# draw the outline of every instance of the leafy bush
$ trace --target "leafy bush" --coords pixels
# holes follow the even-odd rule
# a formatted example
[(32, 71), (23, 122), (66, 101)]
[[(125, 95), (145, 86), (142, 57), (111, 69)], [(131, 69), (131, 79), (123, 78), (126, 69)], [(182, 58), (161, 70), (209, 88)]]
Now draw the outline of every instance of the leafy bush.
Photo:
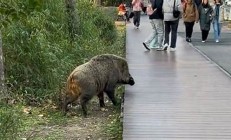
[(68, 34), (68, 30), (64, 0), (38, 0), (34, 1), (30, 0), (23, 1), (19, 0), (9, 1), (5, 2), (1, 0), (0, 9), (2, 17), (1, 23), (4, 23), (1, 28), (3, 36), (3, 49), (4, 53), (7, 84), (10, 89), (15, 93), (21, 94), (29, 100), (41, 100), (49, 98), (59, 92), (60, 86), (63, 86), (69, 73), (78, 65), (89, 59), (95, 55), (105, 53), (113, 53), (118, 55), (122, 55), (124, 50), (122, 44), (115, 44), (115, 40), (118, 38), (113, 19), (105, 14), (100, 8), (95, 6), (87, 0), (77, 0), (78, 25), (79, 23), (78, 32), (74, 42), (70, 42), (70, 38)]

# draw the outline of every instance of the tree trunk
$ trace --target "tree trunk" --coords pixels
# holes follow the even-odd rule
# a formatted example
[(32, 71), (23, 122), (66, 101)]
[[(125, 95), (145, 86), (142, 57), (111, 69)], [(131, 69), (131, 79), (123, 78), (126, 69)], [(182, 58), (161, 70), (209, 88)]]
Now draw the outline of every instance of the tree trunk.
[(4, 76), (4, 72), (3, 57), (2, 44), (2, 40), (1, 33), (0, 31), (0, 100), (3, 100), (1, 99), (6, 98), (6, 92), (5, 94), (6, 91), (5, 89), (4, 78), (5, 80)]
[(75, 7), (75, 0), (65, 0), (66, 10), (67, 14), (68, 28), (71, 39), (73, 40), (76, 36), (78, 32), (77, 33), (78, 29), (78, 24), (77, 20), (78, 22), (77, 13)]

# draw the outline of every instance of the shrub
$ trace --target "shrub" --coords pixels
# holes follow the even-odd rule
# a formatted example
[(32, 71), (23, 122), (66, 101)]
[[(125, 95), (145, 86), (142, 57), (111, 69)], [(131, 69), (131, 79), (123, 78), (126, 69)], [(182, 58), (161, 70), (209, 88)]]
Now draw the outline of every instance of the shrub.
[[(49, 98), (59, 92), (60, 86), (64, 86), (67, 77), (72, 70), (78, 65), (89, 59), (95, 55), (105, 53), (113, 53), (119, 55), (124, 54), (118, 50), (122, 48), (121, 44), (115, 44), (115, 40), (118, 38), (113, 19), (105, 14), (101, 8), (95, 6), (87, 0), (77, 0), (78, 17), (79, 21), (78, 33), (74, 42), (70, 42), (66, 18), (65, 7), (63, 0), (38, 0), (34, 3), (30, 0), (23, 1), (17, 0), (6, 2), (2, 2), (0, 6), (0, 11), (4, 18), (3, 17), (4, 26), (1, 27), (3, 35), (3, 48), (5, 60), (5, 65), (7, 84), (10, 89), (15, 93), (21, 94), (29, 100), (41, 100)], [(9, 11), (6, 9), (12, 9)], [(25, 7), (30, 7), (29, 9)]]

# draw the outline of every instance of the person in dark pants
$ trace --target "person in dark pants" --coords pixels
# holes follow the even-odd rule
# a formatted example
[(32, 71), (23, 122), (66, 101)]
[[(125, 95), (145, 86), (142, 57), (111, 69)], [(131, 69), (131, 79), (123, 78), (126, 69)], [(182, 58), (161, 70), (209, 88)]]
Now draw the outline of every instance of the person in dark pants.
[(186, 0), (183, 7), (183, 19), (185, 26), (186, 36), (186, 40), (187, 42), (191, 42), (191, 38), (192, 34), (195, 21), (198, 22), (199, 17), (197, 7), (193, 0)]
[[(175, 51), (176, 49), (177, 32), (178, 28), (179, 20), (180, 17), (173, 17), (173, 8), (176, 9), (177, 9), (182, 12), (181, 0), (164, 0), (163, 4), (164, 20), (165, 30), (165, 34), (163, 50), (167, 50), (167, 49), (169, 45), (169, 35), (171, 31), (171, 38), (170, 51)], [(175, 2), (175, 6), (174, 8), (174, 4)]]
[(140, 24), (140, 17), (142, 9), (142, 0), (132, 0), (133, 12), (134, 14), (133, 19), (133, 23), (136, 29), (138, 29)]
[(198, 8), (199, 15), (200, 27), (202, 35), (202, 42), (204, 43), (207, 39), (209, 33), (212, 20), (213, 14), (213, 9), (208, 2), (208, 0), (203, 0), (203, 2), (201, 4)]

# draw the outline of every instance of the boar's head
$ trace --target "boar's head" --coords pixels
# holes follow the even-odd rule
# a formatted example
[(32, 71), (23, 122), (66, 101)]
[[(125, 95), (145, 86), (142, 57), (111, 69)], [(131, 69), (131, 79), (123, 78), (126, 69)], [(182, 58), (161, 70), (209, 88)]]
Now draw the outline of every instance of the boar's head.
[(125, 61), (120, 61), (119, 68), (120, 74), (119, 83), (133, 85), (135, 84), (135, 82), (132, 76), (130, 75), (128, 65), (126, 61), (124, 60)]

